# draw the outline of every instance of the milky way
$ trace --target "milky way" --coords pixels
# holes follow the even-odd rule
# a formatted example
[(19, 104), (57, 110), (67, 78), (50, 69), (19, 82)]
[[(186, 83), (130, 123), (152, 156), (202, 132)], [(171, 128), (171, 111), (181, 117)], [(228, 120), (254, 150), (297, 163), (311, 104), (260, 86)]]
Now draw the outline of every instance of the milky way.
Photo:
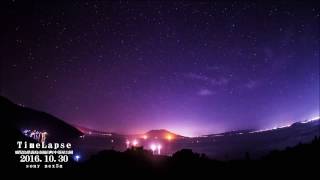
[(70, 1), (50, 3), (41, 1), (32, 1), (24, 2), (16, 0), (5, 5), (5, 16), (1, 31), (4, 40), (1, 41), (2, 52), (1, 63), (1, 95), (7, 97), (17, 103), (50, 113), (70, 123), (100, 130), (128, 133), (142, 132), (147, 130), (164, 128), (186, 135), (195, 135), (250, 128), (257, 129), (284, 125), (319, 115), (319, 18), (320, 13), (319, 4), (314, 1), (226, 1), (208, 2), (184, 1), (114, 1), (110, 2), (96, 1)]

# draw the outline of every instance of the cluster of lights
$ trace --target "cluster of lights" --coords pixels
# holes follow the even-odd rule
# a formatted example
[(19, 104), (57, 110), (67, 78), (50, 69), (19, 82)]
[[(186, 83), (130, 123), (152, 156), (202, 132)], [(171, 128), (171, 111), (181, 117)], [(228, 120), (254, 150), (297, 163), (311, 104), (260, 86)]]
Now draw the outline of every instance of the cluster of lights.
[(42, 143), (45, 143), (47, 135), (49, 134), (45, 131), (42, 132), (37, 130), (33, 130), (25, 129), (27, 130), (23, 130), (23, 134), (28, 137), (32, 138)]
[(316, 117), (315, 117), (309, 120), (307, 120), (300, 123), (307, 123), (315, 121), (320, 120), (320, 116)]
[(275, 127), (268, 129), (264, 129), (251, 132), (249, 133), (258, 133), (262, 132), (275, 130), (289, 127), (292, 125), (285, 125), (283, 126), (278, 126), (280, 127), (276, 126)]
[[(277, 126), (273, 128), (269, 129), (267, 129), (259, 130), (251, 132), (249, 133), (256, 133), (268, 131), (279, 129), (286, 128), (291, 126), (291, 124), (289, 125), (279, 126), (279, 127)], [(320, 120), (320, 116), (316, 117), (313, 118), (308, 120), (302, 121), (299, 123), (304, 123), (302, 124), (312, 122)]]
[[(151, 149), (153, 154), (156, 154), (160, 155), (161, 153), (162, 145), (159, 143), (151, 143), (150, 145), (150, 149)], [(135, 139), (131, 141), (127, 140), (126, 141), (126, 147), (129, 148), (130, 148), (130, 146), (134, 147), (138, 146), (139, 143), (137, 139)]]
[(134, 147), (138, 146), (139, 143), (138, 140), (134, 139), (131, 143), (129, 140), (126, 140), (126, 147), (129, 148), (130, 148), (130, 145)]
[(161, 154), (161, 150), (162, 148), (161, 144), (157, 143), (159, 144), (155, 144), (153, 142), (150, 146), (150, 150), (151, 149), (153, 154), (155, 154), (156, 150), (157, 152), (157, 154), (160, 155)]

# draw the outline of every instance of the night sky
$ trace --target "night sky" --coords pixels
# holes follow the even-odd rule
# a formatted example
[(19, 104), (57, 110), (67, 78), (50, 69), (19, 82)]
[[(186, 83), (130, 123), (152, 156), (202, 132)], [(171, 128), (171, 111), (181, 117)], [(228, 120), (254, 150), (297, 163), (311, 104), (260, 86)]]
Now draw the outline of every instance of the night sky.
[(100, 130), (124, 133), (134, 133), (163, 128), (188, 136), (251, 128), (269, 128), (307, 119), (319, 115), (319, 73), (320, 5), (313, 1), (219, 1), (214, 2), (180, 1), (71, 1), (53, 2), (12, 0), (1, 6), (4, 19), (1, 24), (1, 94), (14, 102), (55, 115), (69, 123)]

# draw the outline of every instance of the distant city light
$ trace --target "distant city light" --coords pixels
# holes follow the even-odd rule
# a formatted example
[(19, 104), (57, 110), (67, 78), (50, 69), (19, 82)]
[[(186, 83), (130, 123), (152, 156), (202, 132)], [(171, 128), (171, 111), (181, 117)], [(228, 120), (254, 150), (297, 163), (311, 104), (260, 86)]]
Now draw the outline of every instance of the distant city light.
[(155, 144), (151, 144), (150, 146), (150, 150), (151, 148), (153, 155), (157, 147)]
[(80, 155), (75, 155), (74, 158), (75, 161), (78, 162), (79, 162), (79, 161), (81, 157)]
[(128, 140), (126, 140), (126, 147), (129, 148), (130, 146), (130, 141)]
[(155, 154), (155, 151), (157, 151), (157, 154), (160, 155), (161, 153), (162, 145), (158, 143), (156, 144), (152, 143), (150, 146), (150, 148), (153, 154)]
[(318, 117), (315, 117), (311, 119), (301, 122), (303, 123), (307, 123), (315, 121), (320, 120), (320, 116), (316, 116)]
[(171, 141), (173, 137), (172, 138), (172, 134), (171, 136), (170, 134), (166, 136), (166, 139), (170, 141)]
[(312, 120), (311, 118), (311, 121), (320, 120), (320, 116), (316, 116), (318, 117), (314, 117)]
[(137, 146), (138, 145), (138, 141), (136, 139), (134, 140), (133, 140), (132, 144), (133, 146)]
[(22, 131), (25, 136), (32, 138), (35, 140), (39, 141), (37, 142), (45, 143), (46, 141), (46, 140), (48, 133), (45, 131), (43, 131), (33, 130), (26, 129)]
[(143, 139), (145, 140), (149, 138), (148, 137), (147, 135), (143, 135)]
[(162, 154), (161, 153), (161, 148), (163, 147), (159, 144), (157, 145), (158, 155)]
[(46, 138), (48, 134), (45, 130), (43, 133), (42, 131), (40, 138), (40, 142), (45, 143), (46, 139)]
[[(279, 126), (276, 126), (274, 127), (269, 129), (265, 129), (249, 132), (250, 133), (258, 133), (268, 131), (280, 129), (290, 127), (293, 125), (291, 124), (287, 125), (277, 127)], [(320, 120), (320, 116), (316, 116), (318, 117), (315, 117), (311, 119), (303, 121), (300, 121), (300, 123), (304, 123), (303, 124), (316, 121)]]

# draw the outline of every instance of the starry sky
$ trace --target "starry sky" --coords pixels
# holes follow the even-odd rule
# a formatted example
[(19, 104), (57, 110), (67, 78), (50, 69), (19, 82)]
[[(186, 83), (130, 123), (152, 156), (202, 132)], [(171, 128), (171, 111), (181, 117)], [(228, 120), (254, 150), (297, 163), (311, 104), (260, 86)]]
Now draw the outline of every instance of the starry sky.
[(314, 1), (150, 1), (71, 1), (52, 2), (12, 0), (5, 3), (1, 10), (3, 17), (1, 32), (1, 95), (6, 97), (17, 103), (53, 114), (69, 123), (100, 130), (124, 133), (138, 133), (153, 129), (163, 128), (188, 136), (251, 128), (258, 129), (284, 125), (319, 115), (319, 34), (320, 5)]

